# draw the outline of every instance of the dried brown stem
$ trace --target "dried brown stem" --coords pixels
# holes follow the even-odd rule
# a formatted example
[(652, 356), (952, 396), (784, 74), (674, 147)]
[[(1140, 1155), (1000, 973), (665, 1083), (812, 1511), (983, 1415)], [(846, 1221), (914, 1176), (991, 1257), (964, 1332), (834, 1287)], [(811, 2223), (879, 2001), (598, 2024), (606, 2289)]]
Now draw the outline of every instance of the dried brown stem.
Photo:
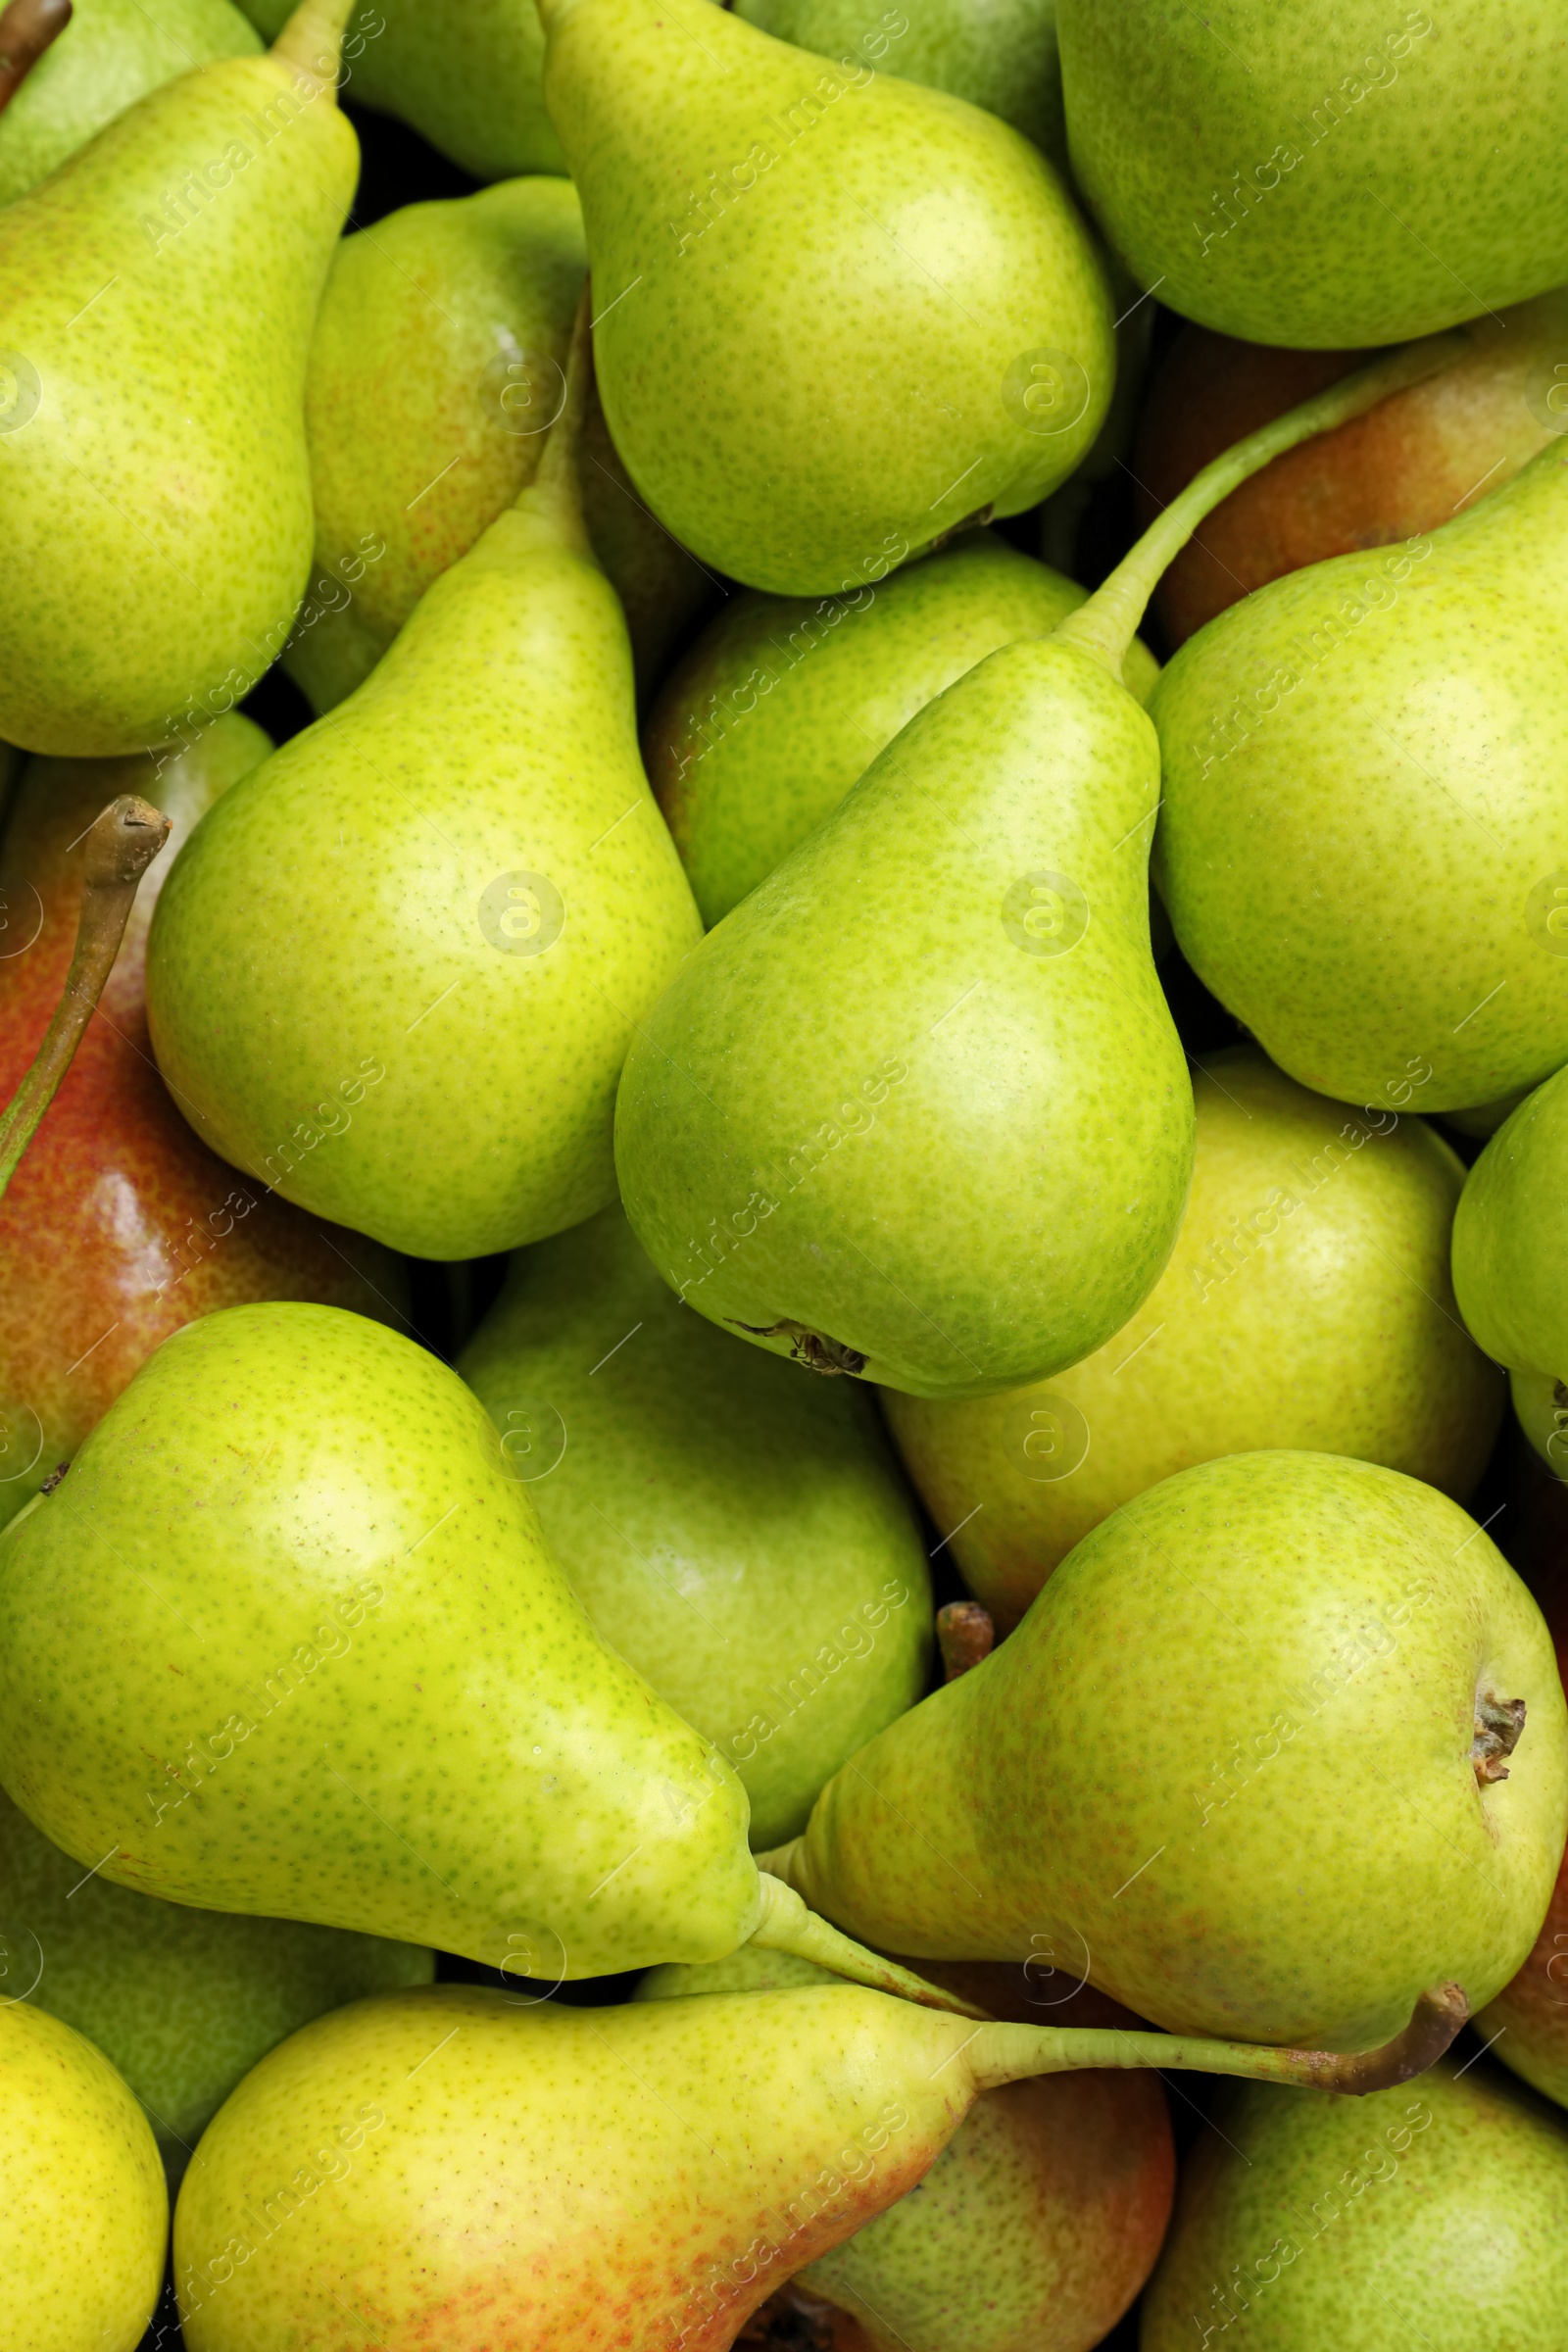
[(974, 1600), (949, 1602), (936, 1613), (936, 1634), (943, 1662), (945, 1682), (951, 1683), (983, 1661), (995, 1647), (995, 1626), (989, 1610)]
[(12, 0), (0, 15), (0, 113), (9, 104), (34, 66), (69, 23), (73, 14), (73, 0)]

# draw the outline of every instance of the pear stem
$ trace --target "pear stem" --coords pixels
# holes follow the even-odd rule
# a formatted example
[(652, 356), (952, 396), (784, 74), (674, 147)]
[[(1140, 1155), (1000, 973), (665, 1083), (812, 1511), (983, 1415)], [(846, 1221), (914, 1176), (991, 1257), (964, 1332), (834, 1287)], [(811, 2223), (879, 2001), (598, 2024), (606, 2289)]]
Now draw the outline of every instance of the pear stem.
[(1093, 654), (1117, 677), (1159, 576), (1203, 520), (1232, 491), (1282, 454), (1355, 417), (1387, 398), (1450, 367), (1472, 346), (1468, 333), (1460, 329), (1415, 342), (1336, 384), (1241, 440), (1201, 469), (1170, 503), (1087, 603), (1065, 617), (1052, 634)]
[(951, 1683), (981, 1663), (995, 1648), (995, 1625), (988, 1609), (974, 1600), (946, 1603), (936, 1614), (936, 1631), (946, 1683)]
[(73, 14), (73, 0), (11, 0), (0, 16), (0, 113), (8, 106), (34, 66), (69, 23)]
[[(813, 1962), (840, 1977), (928, 2007), (982, 2021), (987, 2013), (854, 1941), (808, 1908), (799, 1893), (763, 1871), (760, 1878), (762, 1905), (760, 1918), (748, 1942), (761, 1949), (786, 1951)], [(1044, 2071), (1034, 2066), (1024, 2071)]]
[(1345, 2054), (1094, 2029), (1055, 2029), (994, 2022), (981, 2026), (962, 2052), (969, 2071), (980, 2089), (1047, 2074), (1090, 2068), (1168, 2069), (1204, 2072), (1358, 2096), (1395, 2086), (1421, 2073), (1445, 2052), (1469, 2015), (1462, 1988), (1451, 1984), (1421, 1994), (1407, 2028), (1383, 2047), (1366, 2053)]
[(166, 844), (172, 821), (139, 798), (123, 794), (102, 811), (85, 836), (85, 874), (74, 953), (62, 996), (37, 1054), (0, 1118), (0, 1197), (7, 1186), (72, 1062), (116, 959), (141, 876)]
[(275, 39), (270, 54), (281, 62), (295, 66), (323, 84), (335, 87), (339, 74), (344, 34), (355, 0), (301, 0)]

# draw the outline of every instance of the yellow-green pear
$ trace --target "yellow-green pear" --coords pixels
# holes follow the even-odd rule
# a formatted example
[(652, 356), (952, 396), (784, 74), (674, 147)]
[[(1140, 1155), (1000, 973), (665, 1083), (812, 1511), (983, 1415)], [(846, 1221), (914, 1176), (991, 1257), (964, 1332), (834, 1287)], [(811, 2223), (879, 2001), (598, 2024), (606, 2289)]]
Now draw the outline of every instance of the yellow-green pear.
[(270, 666), (286, 641), (310, 567), (312, 514), (303, 416), (303, 377), (318, 295), (356, 180), (359, 143), (335, 103), (339, 32), (352, 0), (304, 0), (270, 54), (210, 62), (139, 99), (44, 182), (0, 213), (0, 537), (27, 593), (12, 599), (0, 658), (0, 735), (34, 751), (73, 756), (117, 756), (159, 745), (232, 708)]
[(1530, 1441), (1557, 1477), (1568, 1477), (1568, 1216), (1565, 1212), (1564, 1172), (1568, 1165), (1568, 1074), (1565, 1069), (1535, 1091), (1507, 1117), (1471, 1168), (1455, 1216), (1452, 1247), (1453, 1285), (1464, 1320), (1482, 1348), (1508, 1370), (1516, 1411)]
[(149, 942), (148, 1011), (157, 1059), (188, 1118), (214, 1150), (297, 1202), (416, 1255), (455, 1260), (511, 1248), (577, 1224), (615, 1197), (612, 1132), (615, 1087), (628, 1042), (701, 932), (699, 915), (638, 758), (630, 651), (622, 612), (587, 542), (573, 471), (587, 364), (584, 334), (572, 363), (572, 388), (535, 480), (431, 588), (363, 687), (223, 797), (179, 855), (160, 900)]
[(1389, 1108), (1363, 1113), (1296, 1086), (1250, 1047), (1208, 1054), (1194, 1074), (1197, 1145), (1193, 1186), (1172, 1258), (1147, 1300), (1106, 1346), (1048, 1383), (979, 1400), (940, 1403), (886, 1391), (883, 1405), (906, 1466), (972, 1591), (1004, 1630), (1016, 1624), (1054, 1569), (1091, 1528), (1159, 1480), (1202, 1460), (1269, 1446), (1338, 1453), (1387, 1465), (1466, 1501), (1489, 1457), (1503, 1404), (1502, 1384), (1460, 1324), (1448, 1271), (1450, 1236), (1465, 1170), (1450, 1148), (1423, 1121)]
[(1478, 2010), (1515, 1975), (1546, 1911), (1568, 1825), (1568, 1715), (1549, 1636), (1532, 1596), (1482, 1530), (1450, 1499), (1399, 1473), (1327, 1454), (1259, 1450), (1198, 1465), (1138, 1495), (1081, 1541), (1003, 1645), (880, 1735), (826, 1786), (803, 1838), (767, 1859), (814, 1907), (865, 1941), (911, 1956), (1022, 1959), (1042, 1950), (1167, 2028), (1358, 2049), (1386, 2038), (1422, 1986), (1452, 1980)]
[(544, 0), (546, 102), (583, 203), (592, 274), (600, 382), (608, 425), (634, 483), (659, 519), (705, 562), (752, 586), (793, 596), (852, 592), (969, 520), (1023, 512), (1067, 475), (1093, 440), (1110, 398), (1115, 359), (1105, 274), (1059, 174), (1018, 131), (965, 101), (898, 78), (896, 43), (870, 13), (857, 47), (833, 66), (714, 7), (676, 17), (629, 0)]
[(617, 1203), (588, 1222), (514, 1259), (502, 1296), (466, 1349), (458, 1368), (489, 1411), (509, 1459), (528, 1486), (547, 1542), (602, 1637), (732, 1763), (751, 1800), (751, 1843), (771, 1846), (803, 1828), (817, 1790), (851, 1752), (923, 1695), (932, 1649), (929, 1576), (918, 1526), (866, 1397), (842, 1383), (810, 1383), (681, 1306), (641, 1250)]
[(157, 2301), (164, 2274), (170, 2209), (164, 2172), (150, 2127), (131, 2092), (101, 2051), (41, 2009), (8, 2000), (0, 2004), (0, 2337), (16, 2352), (136, 2352)]

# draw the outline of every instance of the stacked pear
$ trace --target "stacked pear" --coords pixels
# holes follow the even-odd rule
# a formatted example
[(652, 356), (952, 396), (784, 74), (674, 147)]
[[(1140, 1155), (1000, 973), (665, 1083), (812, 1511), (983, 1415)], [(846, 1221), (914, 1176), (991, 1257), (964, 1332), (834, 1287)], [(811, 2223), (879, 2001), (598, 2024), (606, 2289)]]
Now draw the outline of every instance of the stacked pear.
[(305, 0), (269, 56), (220, 58), (142, 97), (44, 182), (0, 214), (0, 532), (28, 594), (16, 600), (0, 653), (0, 735), (33, 751), (114, 756), (164, 743), (230, 710), (280, 654), (306, 582), (313, 537), (303, 413), (304, 373), (317, 302), (357, 176), (358, 142), (335, 105), (338, 36), (350, 0)]
[[(1564, 1219), (1562, 1176), (1568, 1145), (1568, 1072), (1560, 1071), (1527, 1098), (1492, 1138), (1470, 1172), (1456, 1212), (1453, 1239), (1453, 1282), (1464, 1319), (1482, 1347), (1508, 1369), (1516, 1411), (1531, 1442), (1557, 1478), (1568, 1476), (1568, 1223)], [(1568, 890), (1564, 887), (1562, 928), (1568, 934)]]

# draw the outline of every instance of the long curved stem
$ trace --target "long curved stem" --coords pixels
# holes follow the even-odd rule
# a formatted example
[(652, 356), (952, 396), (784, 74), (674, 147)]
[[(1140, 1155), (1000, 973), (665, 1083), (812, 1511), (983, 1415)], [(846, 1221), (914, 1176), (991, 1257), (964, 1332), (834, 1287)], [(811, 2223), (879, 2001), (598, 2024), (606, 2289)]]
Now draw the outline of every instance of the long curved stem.
[(1356, 416), (1395, 393), (1442, 371), (1458, 360), (1471, 345), (1466, 331), (1458, 329), (1414, 343), (1341, 381), (1243, 439), (1202, 468), (1170, 503), (1093, 596), (1058, 625), (1054, 638), (1077, 644), (1096, 656), (1117, 677), (1158, 577), (1206, 516), (1238, 486), (1285, 452)]
[(778, 1879), (763, 1873), (760, 1880), (762, 1902), (760, 1919), (748, 1941), (760, 1948), (785, 1951), (811, 1961), (845, 1979), (936, 2009), (983, 2021), (987, 2013), (860, 1945), (808, 1909), (798, 1893)]

